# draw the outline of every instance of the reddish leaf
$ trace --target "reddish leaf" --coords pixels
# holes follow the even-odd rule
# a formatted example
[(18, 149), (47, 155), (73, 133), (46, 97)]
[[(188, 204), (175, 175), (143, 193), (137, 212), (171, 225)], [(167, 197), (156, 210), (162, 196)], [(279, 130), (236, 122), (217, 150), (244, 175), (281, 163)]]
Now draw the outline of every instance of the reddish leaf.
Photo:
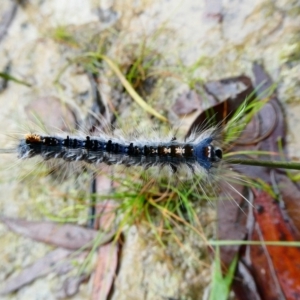
[(97, 204), (96, 210), (97, 220), (98, 227), (103, 230), (106, 231), (110, 230), (110, 227), (111, 229), (116, 218), (116, 209), (118, 208), (119, 204), (112, 200), (106, 200), (102, 202)]
[(300, 241), (300, 217), (299, 219), (300, 211), (300, 190), (298, 185), (290, 181), (290, 180), (285, 174), (276, 172), (275, 176), (277, 184), (278, 182), (278, 187), (280, 191), (281, 197), (284, 202), (284, 207), (290, 223), (292, 227), (292, 231), (296, 239)]
[[(0, 219), (9, 229), (22, 235), (38, 241), (72, 250), (76, 250), (80, 248), (85, 246), (91, 247), (93, 241), (99, 233), (95, 230), (84, 228), (77, 225), (68, 224), (60, 225), (56, 223), (50, 222), (35, 222), (23, 220), (1, 217)], [(115, 233), (111, 232), (103, 236), (102, 244), (106, 243), (111, 240), (114, 234)]]
[(195, 91), (191, 90), (182, 94), (177, 98), (175, 103), (172, 108), (173, 111), (178, 115), (186, 115), (191, 113), (195, 111), (196, 110), (201, 109), (201, 105), (202, 99)]
[[(264, 299), (279, 299), (283, 295), (288, 299), (296, 299), (300, 298), (300, 249), (296, 247), (270, 246), (265, 246), (251, 246), (250, 251), (253, 273)], [(295, 237), (292, 233), (292, 228), (288, 221), (284, 217), (278, 201), (274, 201), (265, 191), (256, 192), (255, 203), (257, 209), (254, 210), (255, 222), (252, 236), (248, 237), (252, 240), (263, 241), (295, 241)]]
[[(229, 200), (222, 201), (222, 194), (220, 197), (220, 201), (218, 205), (217, 211), (218, 215), (218, 239), (223, 240), (243, 240), (246, 238), (247, 230), (246, 226), (248, 209), (243, 198), (237, 194), (237, 190), (242, 195), (244, 187), (237, 184), (233, 184), (236, 191), (232, 190), (228, 190), (224, 195), (227, 199), (229, 197), (235, 201), (227, 201)], [(225, 246), (221, 247), (221, 259), (224, 265), (228, 268), (236, 254), (239, 250), (240, 246), (236, 245), (229, 246)]]
[(118, 264), (118, 253), (119, 249), (118, 244), (114, 243), (110, 243), (100, 248), (99, 247), (97, 264), (94, 276), (93, 287), (92, 300), (106, 300), (108, 297), (113, 285), (115, 276), (116, 276), (116, 272)]
[[(112, 242), (108, 244), (99, 248), (96, 269), (94, 273), (93, 285), (92, 300), (101, 299), (106, 300), (111, 292), (116, 274), (118, 263), (118, 258), (119, 246), (116, 242)], [(101, 228), (105, 230), (109, 230), (113, 225), (115, 218), (115, 212), (117, 205), (114, 201), (110, 200), (106, 200), (97, 204), (96, 208), (97, 222), (95, 222), (96, 227)], [(110, 182), (107, 177), (99, 176), (97, 178), (97, 192), (100, 194), (104, 194), (111, 189), (113, 183)]]

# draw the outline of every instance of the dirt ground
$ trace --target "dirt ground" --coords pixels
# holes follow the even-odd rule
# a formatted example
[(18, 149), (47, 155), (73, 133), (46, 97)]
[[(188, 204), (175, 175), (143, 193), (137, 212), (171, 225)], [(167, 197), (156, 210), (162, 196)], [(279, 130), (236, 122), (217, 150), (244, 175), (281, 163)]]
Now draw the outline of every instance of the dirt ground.
[[(14, 147), (16, 141), (10, 137), (25, 128), (30, 114), (35, 110), (47, 125), (63, 129), (74, 121), (67, 107), (71, 107), (77, 113), (77, 120), (84, 120), (92, 101), (92, 90), (89, 78), (76, 63), (62, 72), (67, 63), (82, 53), (95, 51), (94, 42), (103, 38), (106, 55), (120, 66), (129, 65), (131, 59), (145, 42), (151, 54), (149, 58), (155, 72), (160, 75), (156, 88), (147, 101), (155, 106), (156, 110), (167, 117), (173, 127), (180, 121), (170, 109), (180, 94), (190, 89), (193, 83), (215, 80), (244, 74), (251, 77), (253, 61), (261, 63), (277, 85), (278, 95), (285, 109), (289, 128), (289, 155), (297, 160), (300, 156), (300, 141), (298, 133), (300, 129), (300, 26), (300, 2), (293, 0), (259, 0), (251, 1), (233, 0), (170, 1), (166, 0), (114, 1), (44, 0), (13, 1), (2, 0), (0, 11), (0, 72), (9, 74), (22, 82), (0, 80), (0, 119), (1, 125), (0, 148), (5, 149)], [(212, 259), (200, 250), (202, 246), (189, 231), (183, 236), (184, 246), (178, 250), (174, 244), (162, 249), (149, 236), (149, 230), (132, 226), (126, 230), (126, 236), (122, 250), (122, 258), (111, 299), (205, 299), (209, 289)], [(31, 220), (48, 220), (46, 212), (59, 212), (67, 205), (72, 205), (72, 200), (61, 199), (60, 194), (71, 190), (67, 183), (56, 189), (47, 177), (23, 176), (32, 170), (30, 163), (20, 164), (14, 155), (0, 153), (0, 215)], [(0, 254), (0, 282), (15, 275), (51, 251), (52, 247), (12, 233), (4, 225), (0, 224), (1, 249)], [(57, 299), (69, 296), (62, 287), (69, 274), (49, 273), (13, 294), (0, 296), (4, 299)], [(122, 90), (117, 80), (103, 67), (108, 75), (102, 77), (98, 87), (104, 99), (117, 99)], [(150, 116), (138, 107), (129, 97), (121, 106), (123, 125), (133, 119), (146, 119), (151, 122)], [(90, 299), (93, 280), (89, 279), (81, 285), (72, 299)], [(203, 214), (209, 221), (214, 219), (214, 209), (209, 206), (202, 208)], [(84, 223), (85, 211), (79, 211), (76, 222), (80, 224)], [(214, 226), (207, 227), (207, 234), (213, 236)], [(199, 250), (196, 259), (192, 258), (195, 249)]]

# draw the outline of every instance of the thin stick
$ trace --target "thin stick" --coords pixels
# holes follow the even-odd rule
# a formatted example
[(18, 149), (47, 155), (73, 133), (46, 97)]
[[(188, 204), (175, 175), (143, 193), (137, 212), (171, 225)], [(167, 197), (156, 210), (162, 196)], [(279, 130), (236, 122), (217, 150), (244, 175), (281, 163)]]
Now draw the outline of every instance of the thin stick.
[(237, 158), (239, 159), (231, 159), (229, 160), (230, 164), (239, 164), (243, 165), (260, 166), (272, 168), (280, 168), (287, 169), (300, 170), (300, 163), (296, 162), (279, 161), (269, 160), (259, 160), (243, 159)]

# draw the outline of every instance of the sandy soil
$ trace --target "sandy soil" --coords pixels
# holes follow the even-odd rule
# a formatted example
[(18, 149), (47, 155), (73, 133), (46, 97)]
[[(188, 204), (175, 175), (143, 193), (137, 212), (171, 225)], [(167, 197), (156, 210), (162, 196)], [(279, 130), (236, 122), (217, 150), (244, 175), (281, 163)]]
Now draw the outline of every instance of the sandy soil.
[[(279, 97), (285, 107), (289, 128), (289, 149), (291, 157), (300, 158), (300, 142), (298, 133), (300, 129), (300, 79), (299, 46), (300, 3), (292, 0), (280, 0), (230, 1), (226, 0), (200, 1), (157, 1), (100, 1), (58, 0), (48, 1), (30, 0), (21, 6), (10, 0), (2, 0), (0, 12), (2, 16), (0, 26), (0, 72), (7, 72), (16, 78), (30, 84), (30, 87), (10, 80), (7, 84), (2, 80), (0, 117), (1, 127), (0, 148), (12, 148), (16, 142), (9, 136), (25, 127), (31, 113), (36, 109), (40, 118), (48, 125), (64, 129), (66, 118), (68, 124), (74, 122), (67, 107), (75, 111), (80, 120), (84, 119), (91, 105), (92, 93), (89, 79), (79, 66), (73, 65), (64, 72), (60, 79), (60, 84), (55, 84), (55, 79), (69, 60), (87, 51), (93, 51), (95, 39), (105, 39), (106, 54), (120, 65), (126, 66), (142, 42), (146, 40), (148, 47), (160, 53), (163, 58), (154, 67), (161, 76), (156, 89), (148, 101), (174, 124), (178, 121), (170, 109), (180, 93), (189, 89), (188, 83), (219, 79), (242, 74), (252, 76), (251, 70), (253, 62), (261, 62), (278, 86)], [(127, 230), (119, 272), (111, 299), (201, 299), (210, 282), (211, 260), (189, 231), (183, 238), (185, 246), (177, 250), (174, 244), (162, 249), (151, 239), (149, 230), (133, 226)], [(0, 154), (0, 207), (1, 215), (35, 220), (46, 219), (45, 212), (57, 213), (64, 207), (73, 203), (70, 199), (65, 200), (58, 196), (71, 190), (67, 183), (53, 189), (53, 182), (45, 177), (40, 178), (33, 171), (33, 176), (24, 177), (32, 168), (31, 163), (19, 164), (14, 155)], [(1, 249), (0, 254), (0, 282), (16, 274), (49, 252), (53, 248), (9, 232), (6, 227), (0, 224)], [(52, 273), (17, 291), (0, 299), (57, 299), (61, 293), (63, 283), (69, 275)], [(115, 101), (121, 94), (119, 83), (104, 66), (106, 76), (98, 83), (102, 98)], [(128, 98), (122, 105), (123, 124), (138, 116), (150, 120), (149, 116)], [(73, 299), (88, 299), (91, 292), (92, 279), (82, 285)], [(214, 209), (206, 207), (203, 214), (209, 219), (214, 217)], [(82, 211), (78, 213), (77, 222), (82, 223), (86, 213)], [(212, 234), (213, 226), (206, 229)], [(198, 251), (194, 260), (192, 254)]]

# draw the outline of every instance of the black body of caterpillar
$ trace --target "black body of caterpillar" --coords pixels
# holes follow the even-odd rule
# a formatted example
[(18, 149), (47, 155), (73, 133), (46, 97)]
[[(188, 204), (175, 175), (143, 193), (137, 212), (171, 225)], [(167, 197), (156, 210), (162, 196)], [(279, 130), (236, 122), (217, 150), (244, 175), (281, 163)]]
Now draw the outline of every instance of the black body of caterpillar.
[(109, 165), (116, 164), (122, 164), (126, 166), (143, 166), (146, 168), (154, 166), (160, 166), (169, 165), (175, 173), (178, 166), (184, 164), (193, 169), (194, 164), (197, 163), (207, 171), (211, 169), (214, 163), (219, 162), (222, 158), (222, 150), (218, 147), (212, 146), (213, 138), (210, 136), (192, 142), (180, 143), (174, 138), (169, 142), (154, 142), (146, 144), (138, 141), (133, 142), (119, 141), (93, 136), (86, 136), (86, 138), (72, 137), (67, 136), (66, 138), (49, 136), (44, 136), (36, 134), (28, 134), (20, 142), (18, 146), (18, 155), (20, 159), (38, 156), (42, 156), (44, 160), (55, 159), (62, 159), (69, 162), (76, 161), (83, 161), (90, 164), (105, 163)]

